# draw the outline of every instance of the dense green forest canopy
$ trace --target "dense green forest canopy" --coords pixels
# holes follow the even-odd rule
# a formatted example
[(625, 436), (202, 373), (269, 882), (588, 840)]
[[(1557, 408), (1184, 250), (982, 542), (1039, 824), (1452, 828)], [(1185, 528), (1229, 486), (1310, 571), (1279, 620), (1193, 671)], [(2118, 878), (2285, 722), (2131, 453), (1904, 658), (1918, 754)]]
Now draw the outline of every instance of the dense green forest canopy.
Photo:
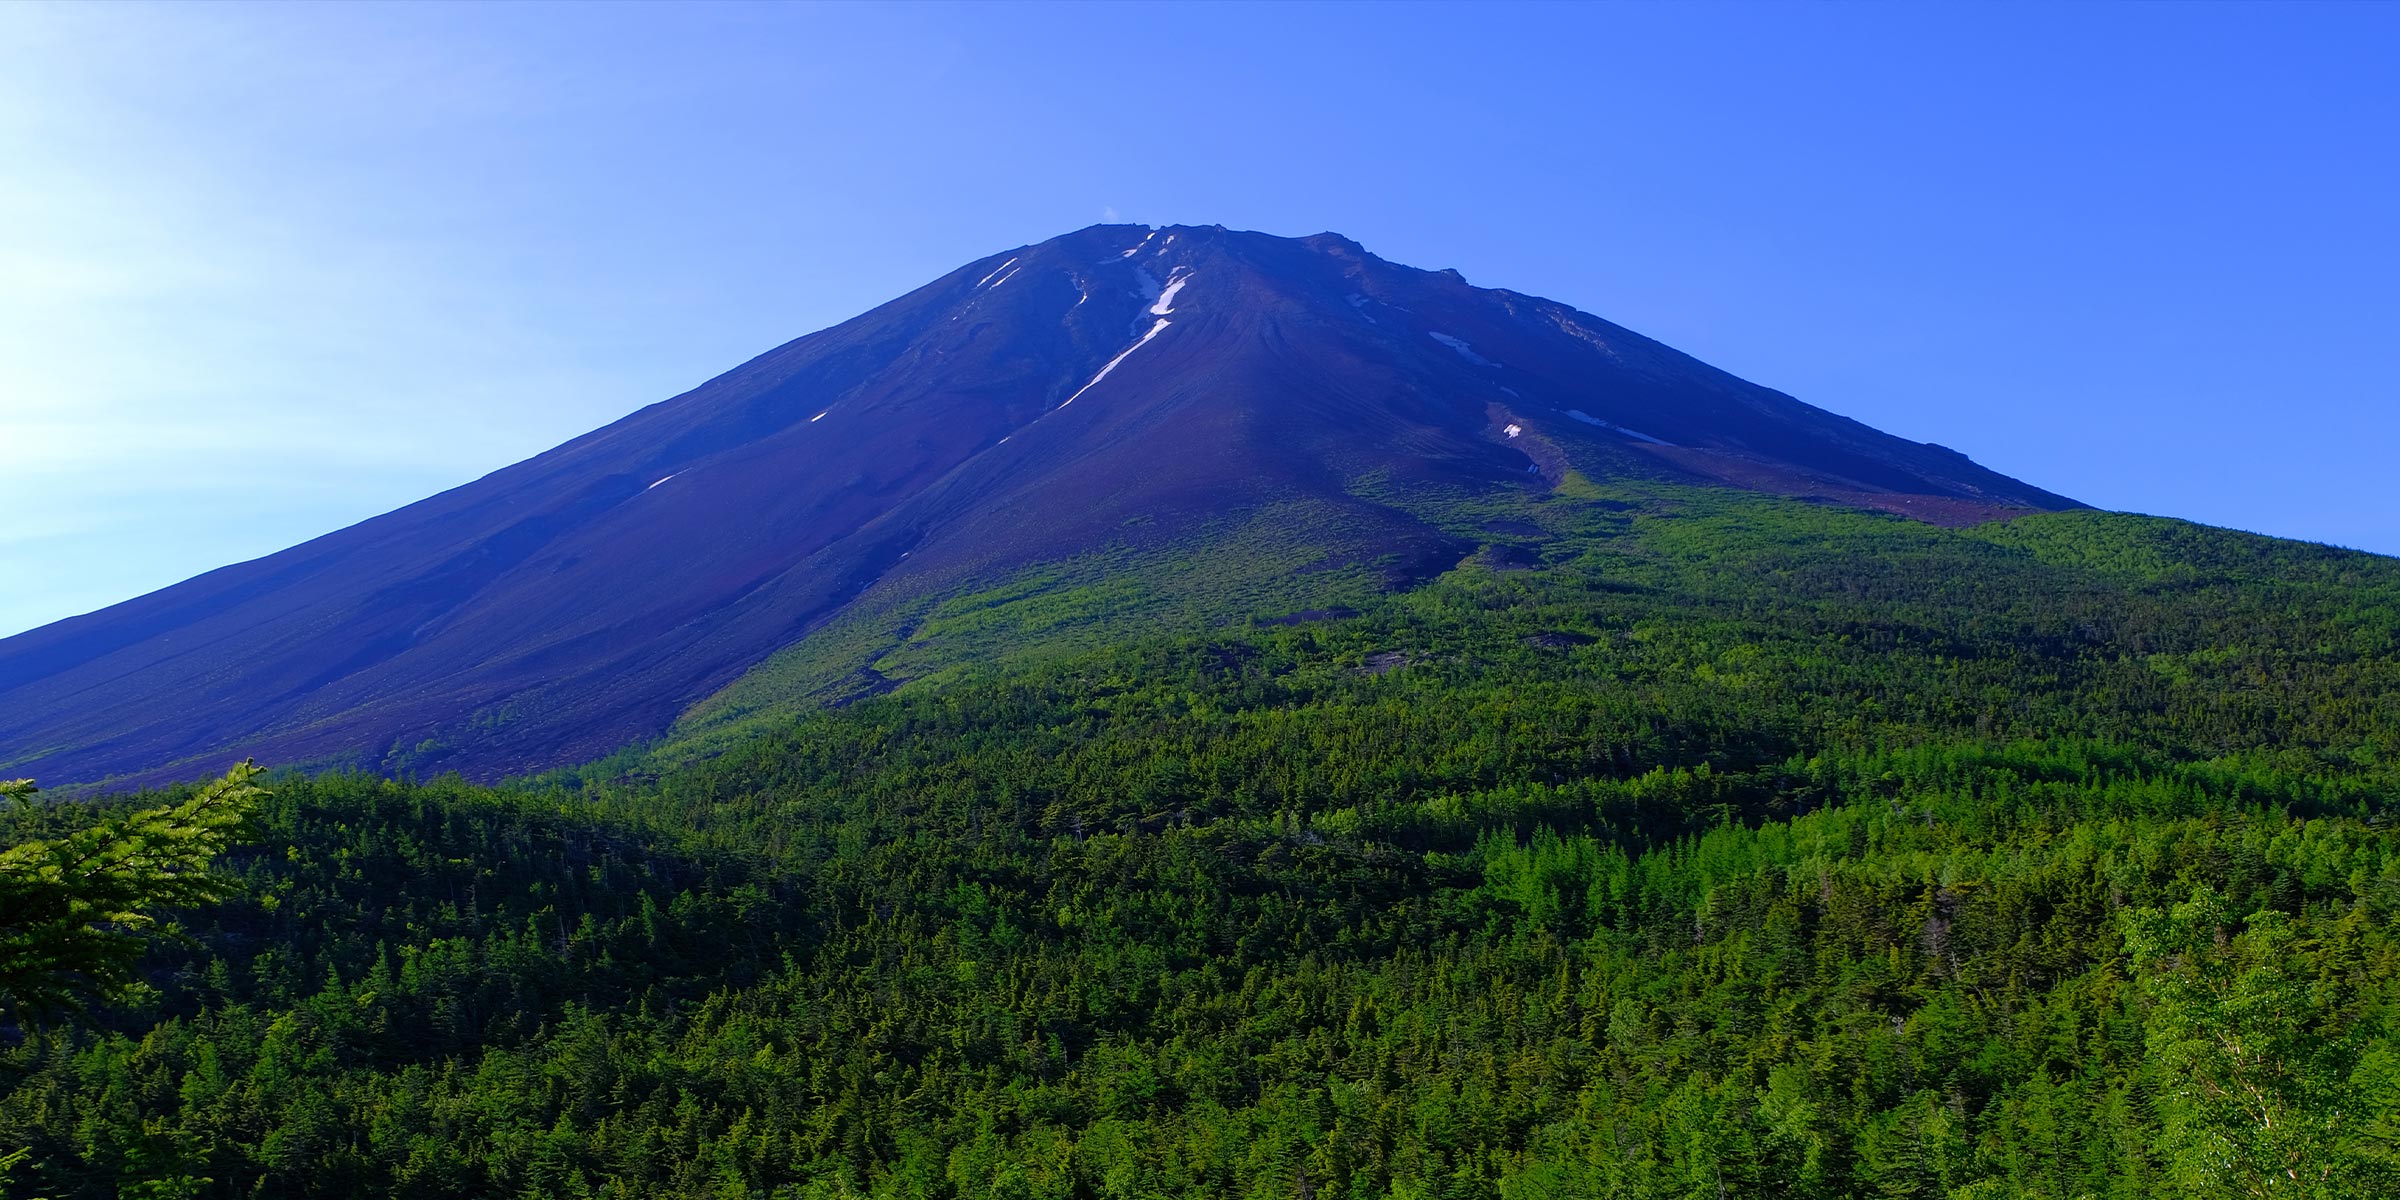
[[(1345, 617), (1161, 632), (808, 714), (695, 762), (656, 749), (506, 789), (338, 776), (279, 780), (231, 869), (245, 886), (155, 943), (134, 996), (97, 1023), (0, 1030), (0, 1152), (27, 1150), (10, 1187), (43, 1196), (1342, 1197), (2360, 1197), (2400, 1192), (2400, 562), (2148, 519), (2078, 511), (1957, 532), (1769, 498), (1666, 492), (1619, 500), (1586, 491), (1517, 515), (1523, 542)], [(60, 836), (96, 810), (65, 805), (9, 813), (5, 840)]]

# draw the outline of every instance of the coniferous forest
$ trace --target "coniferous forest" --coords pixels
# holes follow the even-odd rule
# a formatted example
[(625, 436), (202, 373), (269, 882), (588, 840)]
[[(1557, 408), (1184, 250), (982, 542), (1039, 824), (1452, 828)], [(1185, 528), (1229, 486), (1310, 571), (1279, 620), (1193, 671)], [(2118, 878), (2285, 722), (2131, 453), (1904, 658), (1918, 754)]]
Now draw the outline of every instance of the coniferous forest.
[[(1958, 531), (1763, 497), (1665, 492), (1552, 500), (1518, 547), (1341, 613), (1175, 625), (806, 713), (705, 757), (666, 743), (506, 786), (280, 771), (216, 870), (232, 887), (161, 912), (123, 986), (81, 1018), (9, 1014), (0, 1033), (0, 1150), (8, 1195), (59, 1197), (1858, 1197), (2381, 1197), (2400, 1187), (2400, 561), (2144, 518), (2072, 511)], [(43, 842), (189, 792), (10, 807), (0, 843)]]

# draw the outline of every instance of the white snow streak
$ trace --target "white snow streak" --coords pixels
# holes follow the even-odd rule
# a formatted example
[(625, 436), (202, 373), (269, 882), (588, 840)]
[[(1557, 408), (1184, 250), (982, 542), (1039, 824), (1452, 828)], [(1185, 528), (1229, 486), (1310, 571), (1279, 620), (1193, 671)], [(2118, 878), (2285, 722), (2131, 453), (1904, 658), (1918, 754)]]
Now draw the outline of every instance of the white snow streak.
[(1173, 303), (1177, 294), (1190, 280), (1191, 274), (1188, 268), (1178, 267), (1172, 271), (1168, 282), (1159, 292), (1156, 300), (1147, 310), (1151, 315), (1164, 316), (1173, 313)]
[(1611, 431), (1644, 443), (1660, 445), (1673, 445), (1673, 443), (1600, 419), (1578, 410), (1568, 410), (1566, 414), (1573, 419)]
[(1014, 268), (1009, 270), (1006, 275), (1002, 275), (991, 283), (990, 288), (995, 289), (1006, 282), (1023, 268)]
[(655, 488), (670, 480), (680, 473), (678, 472), (662, 478), (649, 485), (645, 490), (650, 490)]
[[(1155, 307), (1167, 289), (1144, 268), (1138, 265), (1131, 267), (1136, 281), (1135, 297), (1144, 302), (1146, 311)], [(1142, 327), (1139, 314), (1131, 324), (1130, 330), (1138, 331)]]
[(1521, 425), (1512, 423), (1505, 427), (1504, 432), (1507, 437), (1512, 439), (1516, 438), (1522, 434), (1523, 428)]
[(1468, 362), (1476, 365), (1489, 367), (1497, 365), (1474, 351), (1469, 344), (1462, 340), (1442, 332), (1430, 332), (1429, 336), (1434, 340), (1452, 349)]
[(1101, 381), (1126, 358), (1170, 325), (1171, 321), (1161, 318), (1131, 346), (1104, 365), (1096, 375), (1059, 406), (1063, 408)]
[(1156, 237), (1156, 231), (1152, 230), (1145, 237), (1142, 242), (1122, 253), (1120, 258), (1130, 258), (1139, 252), (1143, 246)]
[(1013, 256), (977, 282), (974, 286), (980, 288), (1014, 264), (1018, 260)]
[(825, 412), (821, 412), (810, 418), (810, 423), (814, 423), (821, 420), (828, 414), (829, 410)]

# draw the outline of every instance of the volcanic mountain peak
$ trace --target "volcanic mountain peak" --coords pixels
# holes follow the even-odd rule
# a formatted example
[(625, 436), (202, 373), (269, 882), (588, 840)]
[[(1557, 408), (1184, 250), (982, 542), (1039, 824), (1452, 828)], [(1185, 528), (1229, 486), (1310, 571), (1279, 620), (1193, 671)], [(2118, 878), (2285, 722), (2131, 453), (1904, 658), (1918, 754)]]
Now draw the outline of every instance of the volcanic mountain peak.
[[(1452, 566), (1476, 544), (1415, 502), (1430, 495), (1541, 495), (1581, 475), (1725, 484), (1960, 522), (2073, 504), (1938, 448), (1896, 438), (1756, 386), (1569, 306), (1386, 262), (1336, 233), (1289, 239), (1214, 227), (1100, 225), (978, 260), (855, 319), (778, 347), (697, 388), (480, 480), (289, 550), (0, 642), (0, 770), (59, 781), (201, 775), (246, 752), (270, 761), (460, 768), (483, 778), (580, 761), (660, 730), (769, 656), (872, 604), (900, 614), (1031, 569), (1124, 548), (1200, 553), (1264, 513), (1305, 514), (1308, 533), (1265, 531), (1288, 590), (1343, 564), (1378, 562), (1393, 583)], [(857, 672), (888, 646), (859, 644)]]

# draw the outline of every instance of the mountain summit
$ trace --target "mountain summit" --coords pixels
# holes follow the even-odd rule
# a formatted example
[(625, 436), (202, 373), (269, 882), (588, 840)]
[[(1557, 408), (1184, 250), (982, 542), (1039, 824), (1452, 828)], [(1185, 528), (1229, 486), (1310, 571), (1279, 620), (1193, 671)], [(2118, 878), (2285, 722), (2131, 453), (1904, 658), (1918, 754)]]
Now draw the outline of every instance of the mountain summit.
[[(776, 653), (826, 630), (867, 596), (944, 597), (1113, 547), (1193, 547), (1241, 530), (1280, 545), (1296, 579), (1363, 565), (1394, 585), (1451, 567), (1478, 547), (1411, 498), (1551, 493), (1614, 477), (1732, 486), (1963, 524), (2075, 504), (1938, 447), (1896, 438), (1740, 379), (1567, 305), (1386, 262), (1334, 233), (1292, 239), (1207, 227), (1102, 225), (974, 262), (851, 321), (785, 344), (689, 392), (469, 484), (282, 552), (0, 642), (0, 771), (56, 781), (152, 781), (218, 772), (229, 757), (506, 775), (586, 760), (661, 731)], [(862, 643), (847, 669), (868, 672), (886, 646)]]

